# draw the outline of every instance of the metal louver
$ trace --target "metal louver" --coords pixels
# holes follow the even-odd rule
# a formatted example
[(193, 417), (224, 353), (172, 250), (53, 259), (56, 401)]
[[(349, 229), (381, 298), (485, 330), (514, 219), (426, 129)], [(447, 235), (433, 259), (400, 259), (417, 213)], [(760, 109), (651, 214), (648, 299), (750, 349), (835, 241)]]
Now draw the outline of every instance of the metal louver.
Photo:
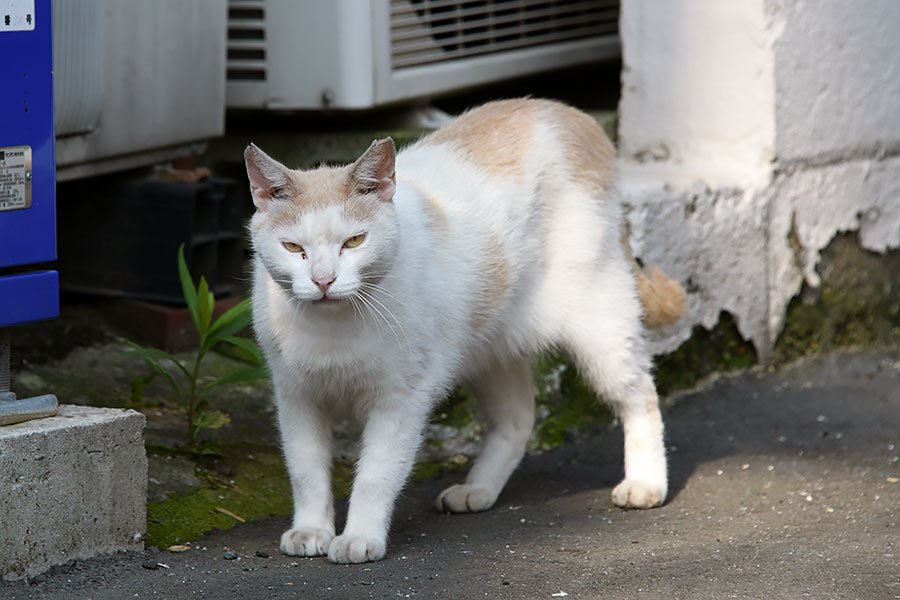
[(266, 51), (265, 0), (228, 0), (227, 58), (226, 67), (228, 81), (266, 81)]
[(501, 81), (614, 59), (620, 54), (618, 30), (619, 0), (228, 0), (226, 106), (232, 110), (363, 110), (433, 97)]
[(457, 59), (588, 38), (596, 36), (617, 34), (619, 13), (618, 0), (390, 0), (390, 35), (391, 67), (395, 69), (452, 61)]

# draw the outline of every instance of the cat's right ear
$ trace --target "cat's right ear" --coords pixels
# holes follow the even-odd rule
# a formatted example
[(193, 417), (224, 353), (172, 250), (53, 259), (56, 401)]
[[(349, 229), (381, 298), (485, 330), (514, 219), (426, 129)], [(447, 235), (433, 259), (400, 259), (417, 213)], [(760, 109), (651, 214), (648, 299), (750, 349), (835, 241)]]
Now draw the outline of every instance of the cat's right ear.
[(351, 184), (356, 191), (362, 194), (376, 193), (381, 201), (388, 202), (392, 200), (396, 186), (395, 164), (396, 152), (395, 145), (391, 137), (373, 141), (369, 147), (363, 154), (351, 167)]
[(270, 157), (255, 145), (251, 143), (245, 150), (244, 155), (247, 172), (254, 204), (259, 210), (266, 210), (269, 202), (275, 199), (291, 197), (295, 193), (294, 182), (287, 168), (283, 165)]

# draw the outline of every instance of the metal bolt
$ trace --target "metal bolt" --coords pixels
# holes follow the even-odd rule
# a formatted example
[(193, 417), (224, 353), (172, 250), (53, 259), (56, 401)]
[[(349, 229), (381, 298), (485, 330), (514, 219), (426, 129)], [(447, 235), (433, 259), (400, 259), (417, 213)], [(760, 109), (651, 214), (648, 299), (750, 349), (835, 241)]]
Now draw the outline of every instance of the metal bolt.
[(17, 399), (16, 394), (10, 390), (10, 344), (8, 335), (0, 330), (0, 426), (12, 424), (34, 419), (56, 415), (58, 411), (58, 400), (55, 395), (51, 394), (22, 399)]
[(0, 338), (0, 393), (7, 392), (10, 390), (10, 374), (11, 370), (10, 365), (10, 342), (5, 336)]
[(31, 181), (32, 179), (32, 172), (30, 171), (26, 171), (25, 174), (25, 178), (27, 181)]

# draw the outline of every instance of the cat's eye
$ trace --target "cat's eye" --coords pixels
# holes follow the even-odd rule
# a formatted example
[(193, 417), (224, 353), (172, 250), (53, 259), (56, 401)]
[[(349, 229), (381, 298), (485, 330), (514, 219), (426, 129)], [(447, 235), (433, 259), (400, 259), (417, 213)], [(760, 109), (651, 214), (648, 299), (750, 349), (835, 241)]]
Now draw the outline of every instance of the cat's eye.
[(358, 234), (351, 237), (346, 240), (343, 245), (344, 248), (354, 248), (360, 245), (364, 240), (367, 234), (363, 233), (362, 234)]
[(300, 245), (293, 242), (283, 241), (282, 244), (284, 248), (293, 253), (304, 253), (303, 249)]

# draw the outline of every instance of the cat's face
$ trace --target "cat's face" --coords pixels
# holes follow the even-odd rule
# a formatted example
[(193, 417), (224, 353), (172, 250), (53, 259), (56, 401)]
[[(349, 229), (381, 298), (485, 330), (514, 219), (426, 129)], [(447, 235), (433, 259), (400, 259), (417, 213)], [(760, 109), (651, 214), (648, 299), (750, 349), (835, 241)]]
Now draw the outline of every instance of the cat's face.
[(396, 252), (399, 232), (392, 198), (394, 190), (394, 143), (389, 139), (375, 142), (357, 162), (342, 168), (322, 168), (306, 172), (289, 170), (252, 145), (245, 153), (254, 202), (258, 209), (251, 222), (254, 248), (274, 280), (297, 299), (318, 306), (337, 307), (369, 294), (372, 285), (377, 285), (391, 267)]

